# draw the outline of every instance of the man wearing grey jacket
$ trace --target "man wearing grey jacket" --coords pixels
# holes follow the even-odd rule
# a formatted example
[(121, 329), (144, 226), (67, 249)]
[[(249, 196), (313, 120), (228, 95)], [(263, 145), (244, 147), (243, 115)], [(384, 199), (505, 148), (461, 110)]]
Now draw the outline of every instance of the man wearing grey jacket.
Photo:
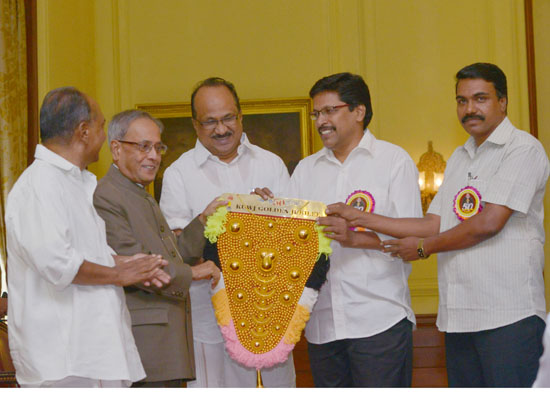
[(108, 136), (114, 163), (105, 177), (100, 180), (94, 195), (94, 206), (105, 222), (108, 244), (120, 255), (130, 255), (138, 252), (160, 254), (170, 263), (165, 269), (171, 277), (171, 284), (161, 289), (154, 290), (143, 286), (126, 287), (126, 300), (132, 319), (132, 329), (147, 377), (136, 386), (157, 387), (180, 387), (183, 381), (195, 379), (191, 317), (188, 290), (192, 280), (211, 279), (215, 285), (220, 276), (218, 268), (211, 261), (201, 262), (200, 258), (204, 244), (203, 226), (206, 215), (214, 211), (223, 202), (214, 202), (177, 237), (172, 233), (155, 200), (145, 189), (155, 178), (163, 154), (167, 148), (161, 141), (162, 123), (145, 112), (137, 110), (128, 110), (115, 115), (109, 125)]

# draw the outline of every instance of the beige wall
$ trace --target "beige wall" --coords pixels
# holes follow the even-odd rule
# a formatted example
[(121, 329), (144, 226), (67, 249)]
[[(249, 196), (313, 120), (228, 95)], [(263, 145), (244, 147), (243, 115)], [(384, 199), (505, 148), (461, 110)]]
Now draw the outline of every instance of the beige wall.
[[(434, 140), (434, 148), (448, 159), (456, 146), (464, 142), (467, 136), (456, 119), (454, 97), (454, 75), (462, 66), (478, 61), (494, 62), (503, 68), (508, 77), (510, 102), (508, 115), (519, 128), (528, 129), (528, 117), (523, 9), (523, 0), (302, 0), (235, 0), (231, 1), (211, 0), (43, 0), (38, 2), (39, 44), (39, 81), (41, 98), (49, 89), (63, 85), (74, 85), (96, 97), (108, 118), (118, 111), (143, 103), (188, 101), (192, 87), (197, 81), (213, 75), (221, 76), (234, 82), (242, 99), (256, 99), (306, 96), (311, 85), (322, 76), (341, 71), (349, 71), (362, 74), (370, 85), (375, 116), (370, 127), (375, 136), (403, 146), (416, 162), (427, 147), (428, 140)], [(410, 282), (416, 313), (434, 313), (437, 308), (436, 262), (433, 256), (429, 261), (415, 262)], [(100, 161), (90, 168), (101, 178), (110, 163), (110, 154), (104, 146)], [(548, 0), (543, 0), (541, 8), (548, 7)], [(548, 99), (550, 95), (548, 88), (542, 94)], [(541, 129), (541, 140), (547, 137)]]

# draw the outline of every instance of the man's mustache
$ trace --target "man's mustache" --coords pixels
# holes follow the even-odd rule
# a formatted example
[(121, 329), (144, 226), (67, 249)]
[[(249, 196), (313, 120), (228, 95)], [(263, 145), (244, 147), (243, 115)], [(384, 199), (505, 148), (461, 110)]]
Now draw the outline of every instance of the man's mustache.
[(485, 117), (481, 115), (465, 115), (461, 120), (462, 123), (464, 123), (469, 120), (472, 119), (477, 119), (483, 121), (485, 120)]
[(318, 132), (320, 133), (326, 130), (328, 130), (335, 131), (335, 127), (333, 126), (326, 125), (324, 126), (320, 126), (322, 127), (318, 128)]
[(227, 137), (229, 137), (233, 135), (233, 132), (229, 131), (225, 132), (227, 133), (221, 134), (215, 134), (211, 136), (214, 139), (221, 139)]

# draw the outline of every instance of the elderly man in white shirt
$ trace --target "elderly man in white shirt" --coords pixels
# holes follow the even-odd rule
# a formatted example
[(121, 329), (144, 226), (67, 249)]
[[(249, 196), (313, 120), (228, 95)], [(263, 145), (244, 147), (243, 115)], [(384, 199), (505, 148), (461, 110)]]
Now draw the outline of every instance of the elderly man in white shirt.
[[(279, 193), (286, 189), (289, 177), (288, 172), (282, 160), (276, 155), (250, 143), (242, 127), (242, 116), (238, 96), (233, 84), (221, 78), (209, 78), (199, 83), (192, 93), (191, 101), (193, 124), (198, 136), (195, 148), (183, 154), (164, 173), (160, 207), (172, 230), (182, 229), (205, 209), (210, 201), (223, 193), (248, 193), (256, 186), (267, 187)], [(190, 288), (196, 371), (196, 381), (188, 383), (187, 387), (256, 387), (256, 370), (243, 367), (229, 357), (224, 348), (223, 339), (215, 318), (208, 284), (193, 282)], [(295, 374), (292, 355), (287, 361), (270, 369), (262, 369), (262, 377), (265, 387), (295, 387)]]
[(84, 168), (96, 160), (105, 137), (103, 128), (105, 120), (97, 102), (74, 88), (59, 88), (48, 93), (44, 99), (40, 114), (41, 144), (37, 146), (34, 163), (21, 175), (8, 196), (6, 215), (8, 262), (9, 314), (9, 344), (18, 382), (22, 387), (124, 387), (146, 376), (143, 369), (131, 330), (130, 316), (126, 307), (122, 286), (140, 283), (162, 287), (171, 279), (161, 268), (167, 263), (158, 256), (113, 257), (113, 251), (107, 246), (104, 222), (97, 214), (92, 204), (92, 197), (96, 184), (95, 176)]
[[(332, 243), (331, 265), (326, 282), (322, 288), (306, 328), (306, 335), (312, 372), (315, 385), (321, 387), (409, 387), (412, 380), (412, 329), (415, 319), (411, 304), (407, 280), (411, 270), (411, 265), (381, 252), (379, 235), (371, 232), (351, 232), (343, 218), (327, 217), (323, 222), (327, 236), (339, 241)], [(317, 153), (302, 160), (292, 175), (289, 196), (332, 203), (345, 200), (354, 209), (397, 217), (420, 217), (422, 212), (417, 180), (418, 172), (411, 158), (403, 149), (384, 141), (377, 140), (367, 127), (372, 117), (372, 109), (368, 87), (361, 76), (348, 73), (340, 73), (323, 78), (315, 83), (310, 92), (313, 102), (312, 116), (325, 147)], [(368, 249), (360, 249), (347, 239), (353, 234), (369, 243)]]
[[(328, 207), (329, 212), (346, 218), (349, 224), (362, 226), (404, 239), (384, 241), (387, 251), (406, 260), (424, 258), (433, 253), (438, 253), (439, 305), (437, 326), (446, 333), (446, 355), (449, 387), (530, 387), (535, 379), (542, 350), (542, 338), (546, 313), (543, 276), (544, 258), (543, 199), (549, 172), (548, 158), (540, 142), (528, 133), (515, 128), (507, 117), (507, 91), (505, 74), (494, 64), (476, 63), (465, 67), (457, 73), (456, 96), (458, 117), (464, 128), (471, 136), (464, 145), (457, 148), (448, 162), (443, 182), (425, 217), (421, 219), (393, 219), (371, 214), (360, 214), (340, 205)], [(473, 203), (473, 209), (463, 207), (468, 193)]]

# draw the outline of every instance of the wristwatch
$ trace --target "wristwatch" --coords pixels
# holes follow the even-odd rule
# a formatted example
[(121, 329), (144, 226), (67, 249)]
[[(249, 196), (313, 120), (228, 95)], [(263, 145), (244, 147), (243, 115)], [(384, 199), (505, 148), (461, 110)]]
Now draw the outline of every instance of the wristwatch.
[(429, 254), (425, 254), (424, 247), (424, 240), (425, 239), (421, 238), (418, 243), (417, 249), (418, 257), (421, 259), (426, 259), (430, 256)]

